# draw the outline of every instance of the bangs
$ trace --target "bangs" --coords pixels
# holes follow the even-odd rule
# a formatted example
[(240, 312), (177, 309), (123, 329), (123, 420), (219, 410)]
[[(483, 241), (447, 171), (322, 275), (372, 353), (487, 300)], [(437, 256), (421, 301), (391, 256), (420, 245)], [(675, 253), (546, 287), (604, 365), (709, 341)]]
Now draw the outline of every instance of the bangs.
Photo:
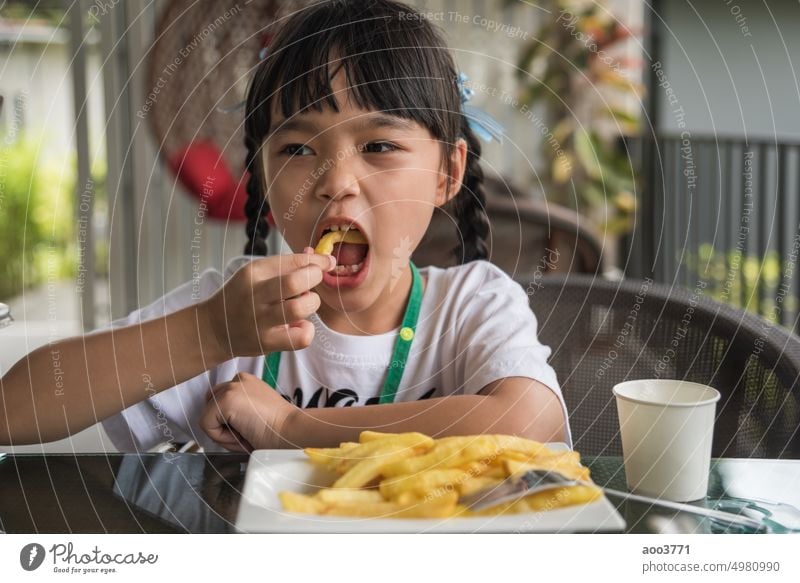
[(333, 2), (300, 10), (287, 20), (273, 41), (268, 57), (256, 73), (248, 95), (246, 124), (250, 135), (260, 143), (270, 128), (271, 108), (277, 107), (285, 119), (309, 111), (321, 112), (325, 107), (339, 111), (330, 81), (343, 69), (348, 96), (338, 95), (340, 101), (348, 97), (362, 110), (379, 111), (414, 121), (427, 128), (436, 139), (449, 143), (454, 143), (460, 128), (460, 102), (455, 82), (456, 70), (450, 54), (439, 31), (406, 6), (387, 2), (374, 2), (341, 4)]

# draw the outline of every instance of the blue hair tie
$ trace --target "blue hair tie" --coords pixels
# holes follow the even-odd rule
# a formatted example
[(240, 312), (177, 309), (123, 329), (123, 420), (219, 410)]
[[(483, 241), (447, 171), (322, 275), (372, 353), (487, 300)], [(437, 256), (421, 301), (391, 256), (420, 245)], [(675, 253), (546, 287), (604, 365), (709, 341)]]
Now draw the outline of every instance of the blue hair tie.
[(487, 142), (495, 140), (502, 145), (505, 132), (505, 128), (496, 120), (483, 109), (466, 104), (474, 95), (474, 90), (466, 85), (468, 78), (465, 73), (461, 72), (456, 76), (456, 84), (458, 88), (461, 102), (462, 113), (467, 119), (470, 129), (480, 138)]

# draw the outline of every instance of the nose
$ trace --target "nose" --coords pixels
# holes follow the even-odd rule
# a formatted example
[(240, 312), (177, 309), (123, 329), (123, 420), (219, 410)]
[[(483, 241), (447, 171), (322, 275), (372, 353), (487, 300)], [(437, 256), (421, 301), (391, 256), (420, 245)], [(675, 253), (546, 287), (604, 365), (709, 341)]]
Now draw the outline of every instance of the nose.
[(335, 157), (327, 159), (317, 171), (318, 176), (314, 191), (316, 197), (325, 202), (339, 201), (351, 197), (358, 196), (360, 192), (359, 182), (357, 174), (354, 170), (355, 163), (350, 156), (342, 152)]

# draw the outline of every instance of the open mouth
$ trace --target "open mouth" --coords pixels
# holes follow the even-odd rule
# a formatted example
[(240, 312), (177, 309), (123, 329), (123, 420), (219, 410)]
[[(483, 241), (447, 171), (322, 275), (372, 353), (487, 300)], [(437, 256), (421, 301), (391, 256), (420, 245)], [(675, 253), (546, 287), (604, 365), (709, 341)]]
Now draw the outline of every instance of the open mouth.
[(334, 255), (338, 265), (331, 271), (326, 273), (324, 281), (330, 284), (339, 285), (346, 283), (356, 286), (362, 279), (365, 274), (369, 256), (369, 244), (366, 238), (357, 227), (350, 225), (333, 225), (323, 231), (316, 248), (317, 253)]

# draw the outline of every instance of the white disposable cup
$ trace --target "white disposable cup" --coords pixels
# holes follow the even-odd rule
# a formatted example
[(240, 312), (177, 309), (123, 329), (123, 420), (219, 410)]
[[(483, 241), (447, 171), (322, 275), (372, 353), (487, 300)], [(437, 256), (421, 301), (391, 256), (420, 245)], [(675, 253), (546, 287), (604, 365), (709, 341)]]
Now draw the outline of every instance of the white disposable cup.
[(681, 502), (700, 500), (707, 494), (716, 403), (721, 394), (712, 387), (696, 383), (674, 380), (632, 380), (613, 387), (618, 411), (627, 483), (630, 490), (636, 493)]

